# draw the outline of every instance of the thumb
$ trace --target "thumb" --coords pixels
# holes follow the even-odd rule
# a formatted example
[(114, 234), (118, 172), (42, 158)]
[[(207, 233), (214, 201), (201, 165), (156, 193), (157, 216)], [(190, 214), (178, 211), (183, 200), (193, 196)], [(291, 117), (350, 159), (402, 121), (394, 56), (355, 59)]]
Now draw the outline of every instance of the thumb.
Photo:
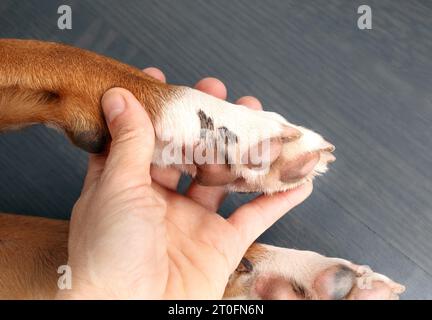
[(102, 98), (102, 107), (112, 139), (111, 145), (108, 157), (106, 162), (105, 171), (116, 176), (119, 175), (127, 180), (133, 177), (141, 183), (151, 184), (150, 169), (150, 165), (152, 160), (154, 145), (154, 131), (152, 123), (144, 108), (131, 92), (121, 88), (114, 88), (107, 91)]

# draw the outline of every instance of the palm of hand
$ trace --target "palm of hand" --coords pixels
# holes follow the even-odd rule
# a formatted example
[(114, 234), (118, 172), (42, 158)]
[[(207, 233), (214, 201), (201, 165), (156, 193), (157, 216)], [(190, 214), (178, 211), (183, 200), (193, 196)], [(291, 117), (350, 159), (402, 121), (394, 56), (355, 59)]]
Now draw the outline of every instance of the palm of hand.
[(168, 264), (168, 272), (165, 290), (163, 298), (204, 299), (221, 299), (229, 276), (235, 269), (248, 246), (241, 238), (240, 232), (229, 222), (216, 213), (209, 210), (192, 200), (169, 190), (162, 190), (159, 186), (158, 190), (166, 200), (167, 208), (165, 220), (166, 232), (166, 260)]

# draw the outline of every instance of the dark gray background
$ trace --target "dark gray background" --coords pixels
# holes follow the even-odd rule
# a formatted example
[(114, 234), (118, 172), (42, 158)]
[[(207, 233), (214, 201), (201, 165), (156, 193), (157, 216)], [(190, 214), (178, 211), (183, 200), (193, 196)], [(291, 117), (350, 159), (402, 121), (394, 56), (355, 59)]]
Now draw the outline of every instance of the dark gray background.
[[(200, 78), (209, 75), (218, 77), (227, 83), (231, 100), (248, 93), (258, 96), (267, 109), (279, 112), (292, 121), (317, 130), (337, 146), (337, 160), (328, 174), (316, 181), (314, 194), (303, 204), (282, 219), (262, 237), (262, 241), (281, 246), (312, 250), (328, 255), (346, 258), (370, 266), (407, 286), (406, 298), (432, 298), (432, 152), (432, 31), (432, 1), (373, 1), (286, 1), (188, 1), (30, 1), (0, 0), (0, 37), (32, 38), (61, 41), (102, 53), (139, 67), (157, 66), (165, 71), (170, 82), (191, 85)], [(64, 137), (41, 126), (0, 136), (0, 211), (67, 218), (80, 190), (86, 165), (86, 154), (70, 146)], [(73, 9), (73, 31), (57, 30), (57, 6), (68, 3)], [(368, 3), (373, 9), (373, 30), (362, 31), (357, 28), (357, 6)], [(233, 194), (223, 206), (222, 213), (226, 214), (248, 198)]]

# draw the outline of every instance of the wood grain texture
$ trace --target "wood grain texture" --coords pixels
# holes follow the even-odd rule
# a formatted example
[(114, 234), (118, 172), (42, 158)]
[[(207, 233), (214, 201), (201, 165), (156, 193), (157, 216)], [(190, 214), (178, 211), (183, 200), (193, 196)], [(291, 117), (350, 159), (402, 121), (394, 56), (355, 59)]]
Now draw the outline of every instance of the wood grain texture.
[[(337, 146), (336, 155), (338, 159), (329, 173), (316, 182), (314, 193), (306, 202), (286, 216), (262, 236), (262, 241), (281, 246), (312, 250), (328, 255), (346, 258), (369, 266), (408, 286), (404, 298), (432, 299), (432, 33), (432, 1), (413, 1), (368, 0), (373, 12), (373, 30), (361, 31), (357, 28), (357, 8), (363, 1), (328, 0), (320, 6), (317, 2), (296, 0), (248, 1), (213, 0), (209, 1), (67, 1), (73, 7), (73, 30), (63, 31), (57, 29), (57, 8), (63, 1), (25, 1), (1, 0), (0, 5), (0, 36), (61, 41), (102, 53), (139, 67), (158, 66), (165, 71), (170, 82), (191, 85), (200, 78), (209, 75), (221, 78), (228, 85), (230, 100), (249, 93), (258, 96), (268, 110), (278, 111), (292, 121), (317, 130)], [(0, 211), (18, 212), (66, 219), (80, 191), (86, 165), (86, 155), (68, 144), (65, 138), (45, 128), (37, 127), (0, 136)], [(233, 194), (223, 205), (222, 214), (226, 215), (249, 198)]]

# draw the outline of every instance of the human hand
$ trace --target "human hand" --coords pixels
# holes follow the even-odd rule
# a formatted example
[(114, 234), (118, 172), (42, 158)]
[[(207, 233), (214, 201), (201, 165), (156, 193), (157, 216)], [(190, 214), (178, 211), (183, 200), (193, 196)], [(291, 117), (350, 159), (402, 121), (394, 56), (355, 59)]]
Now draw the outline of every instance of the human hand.
[[(108, 155), (90, 155), (89, 166), (82, 193), (73, 210), (70, 226), (69, 243), (69, 264), (72, 269), (72, 290), (58, 292), (58, 298), (89, 299), (124, 299), (128, 298), (143, 299), (221, 299), (228, 279), (253, 241), (285, 213), (306, 199), (312, 190), (312, 184), (308, 183), (296, 189), (270, 196), (260, 196), (236, 210), (227, 220), (215, 213), (227, 193), (223, 187), (205, 187), (193, 182), (184, 196), (175, 191), (181, 174), (174, 168), (163, 169), (151, 166), (154, 143), (154, 132), (151, 122), (144, 109), (131, 93), (123, 89), (110, 89), (104, 96), (102, 102), (112, 140)], [(219, 80), (207, 78), (197, 83), (196, 88), (221, 99), (226, 99), (226, 88)], [(243, 97), (236, 102), (260, 110), (261, 104), (254, 97)], [(158, 69), (149, 68), (144, 71), (161, 81), (166, 79)]]

